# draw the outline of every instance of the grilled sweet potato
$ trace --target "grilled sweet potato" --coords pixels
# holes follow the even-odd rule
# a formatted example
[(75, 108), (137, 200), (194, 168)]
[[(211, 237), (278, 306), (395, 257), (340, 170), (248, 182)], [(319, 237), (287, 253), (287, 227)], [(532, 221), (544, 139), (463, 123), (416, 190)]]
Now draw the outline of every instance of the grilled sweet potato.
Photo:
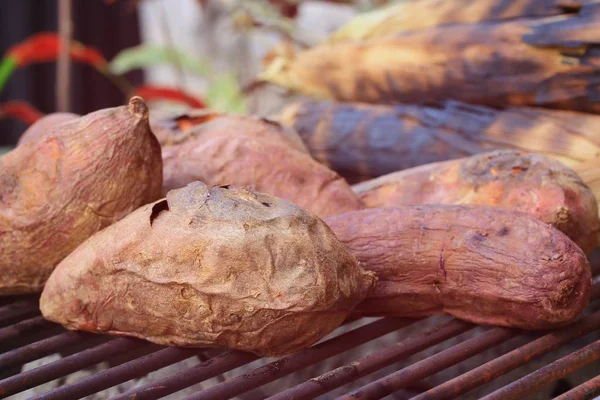
[(165, 199), (143, 207), (90, 238), (63, 261), (52, 274), (41, 296), (41, 309), (45, 318), (62, 324), (70, 329), (109, 333), (139, 337), (159, 344), (196, 347), (217, 346), (249, 351), (262, 355), (278, 355), (295, 351), (312, 344), (341, 324), (372, 287), (375, 281), (374, 274), (364, 271), (326, 225), (314, 215), (288, 202), (268, 195), (230, 187), (208, 187), (200, 182), (194, 182), (184, 188), (170, 191)]
[(0, 158), (0, 295), (6, 295), (41, 291), (45, 281), (55, 266), (81, 243), (97, 231), (118, 220), (142, 205), (160, 198), (162, 178), (160, 146), (150, 131), (148, 123), (148, 109), (141, 98), (133, 97), (127, 106), (101, 110), (56, 126), (37, 140), (26, 143)]
[(591, 270), (585, 255), (568, 237), (548, 224), (523, 213), (484, 206), (458, 206), (428, 205), (364, 210), (331, 217), (325, 220), (349, 251), (355, 255), (363, 267), (377, 273), (378, 281), (374, 290), (364, 302), (357, 307), (357, 313), (364, 315), (425, 316), (443, 312), (471, 322), (529, 329), (543, 329), (556, 327), (573, 322), (587, 306), (591, 284)]
[(600, 55), (596, 45), (600, 39), (600, 3), (593, 2), (584, 6), (576, 13), (555, 17), (507, 20), (507, 21), (456, 24), (394, 34), (367, 40), (353, 40), (321, 44), (291, 57), (283, 55), (268, 58), (266, 67), (259, 80), (273, 83), (311, 97), (373, 103), (433, 103), (450, 99), (491, 106), (530, 105), (594, 112), (600, 111), (598, 67)]
[(341, 103), (306, 99), (287, 106), (280, 115), (279, 120), (295, 129), (305, 142), (312, 156), (343, 176), (350, 184), (404, 169), (433, 162), (450, 160), (497, 149), (514, 149), (542, 154), (559, 160), (567, 166), (573, 167), (584, 161), (596, 158), (600, 152), (600, 116), (592, 114), (530, 107), (515, 107), (499, 110), (449, 100), (439, 107), (429, 107), (414, 105), (371, 105), (360, 103)]
[(509, 150), (500, 150), (461, 159), (425, 165), (383, 176), (354, 186), (353, 188), (367, 207), (372, 208), (405, 205), (438, 204), (461, 204), (490, 205), (524, 212), (554, 226), (563, 232), (579, 245), (586, 254), (592, 251), (596, 245), (600, 228), (597, 202), (592, 192), (575, 172), (558, 162), (536, 154), (530, 154)]
[(206, 122), (196, 124), (186, 134), (186, 138), (176, 144), (163, 146), (164, 180), (164, 193), (172, 189), (183, 187), (189, 183), (198, 180), (205, 182), (210, 185), (231, 185), (245, 187), (286, 199), (315, 213), (320, 217), (361, 209), (362, 205), (346, 181), (337, 174), (316, 161), (308, 154), (291, 145), (286, 135), (277, 133), (278, 125), (247, 117), (217, 117)]
[(51, 132), (54, 126), (81, 117), (75, 113), (60, 112), (45, 115), (34, 123), (22, 134), (17, 143), (18, 146), (38, 139), (47, 133)]

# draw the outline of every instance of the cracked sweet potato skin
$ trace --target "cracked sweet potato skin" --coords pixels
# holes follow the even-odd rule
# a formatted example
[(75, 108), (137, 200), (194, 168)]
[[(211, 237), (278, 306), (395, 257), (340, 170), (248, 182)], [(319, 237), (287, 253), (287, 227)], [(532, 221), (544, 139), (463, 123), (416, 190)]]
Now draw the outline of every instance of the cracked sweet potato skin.
[(499, 150), (461, 159), (425, 165), (390, 174), (352, 186), (354, 190), (366, 206), (370, 208), (410, 205), (433, 204), (456, 204), (489, 205), (524, 212), (552, 225), (563, 232), (579, 245), (587, 255), (596, 247), (600, 226), (597, 202), (592, 191), (575, 172), (558, 161), (540, 155), (508, 150)]
[(42, 294), (40, 304), (44, 317), (74, 330), (83, 330), (139, 337), (159, 344), (192, 347), (224, 347), (248, 351), (261, 355), (281, 355), (309, 346), (339, 326), (374, 285), (374, 274), (363, 270), (324, 222), (300, 207), (268, 195), (237, 188), (213, 187), (209, 190), (202, 182), (194, 182), (184, 188), (170, 191), (165, 199), (143, 207), (89, 239), (64, 260), (52, 274)]
[(0, 295), (39, 292), (54, 267), (81, 243), (96, 232), (120, 219), (134, 210), (161, 197), (162, 171), (160, 147), (149, 129), (147, 108), (142, 99), (133, 97), (128, 106), (101, 110), (56, 126), (37, 140), (20, 145), (16, 149), (0, 158)]
[(233, 130), (230, 119), (199, 124), (183, 142), (163, 147), (164, 180), (163, 194), (172, 189), (180, 188), (196, 180), (202, 181), (210, 185), (235, 185), (270, 194), (290, 201), (316, 214), (321, 218), (363, 208), (362, 204), (346, 181), (335, 172), (313, 159), (308, 153), (300, 151), (282, 140), (273, 140), (273, 135), (252, 135), (242, 125)]
[(551, 226), (523, 213), (484, 206), (423, 205), (392, 208), (369, 209), (328, 218), (325, 220), (349, 251), (354, 254), (365, 269), (376, 272), (378, 279), (376, 286), (369, 296), (355, 311), (360, 315), (416, 317), (445, 313), (473, 323), (514, 327), (533, 330), (559, 327), (573, 322), (583, 311), (589, 300), (591, 284), (591, 271), (585, 254), (565, 235)]
[(17, 143), (18, 146), (32, 141), (35, 141), (51, 131), (54, 126), (81, 117), (77, 114), (64, 112), (59, 112), (53, 113), (44, 116), (34, 123), (22, 134)]

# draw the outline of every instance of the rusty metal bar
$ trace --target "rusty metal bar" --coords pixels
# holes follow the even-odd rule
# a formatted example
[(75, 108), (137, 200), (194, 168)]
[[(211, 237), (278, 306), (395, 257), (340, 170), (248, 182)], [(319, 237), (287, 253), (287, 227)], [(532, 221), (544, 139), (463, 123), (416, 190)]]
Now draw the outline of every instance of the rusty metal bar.
[(20, 317), (20, 318), (32, 316), (39, 312), (39, 307), (38, 303), (30, 299), (28, 300), (22, 300), (0, 307), (0, 325), (5, 325), (11, 323), (16, 318)]
[(532, 373), (484, 397), (482, 400), (505, 400), (520, 399), (532, 393), (548, 384), (564, 377), (588, 364), (600, 359), (600, 339)]
[(336, 355), (381, 336), (392, 332), (417, 321), (416, 319), (384, 318), (357, 328), (311, 347), (255, 369), (249, 372), (188, 396), (185, 400), (204, 400), (227, 399), (261, 386), (296, 371)]
[(574, 324), (547, 334), (508, 353), (484, 364), (468, 372), (448, 381), (417, 396), (410, 400), (443, 400), (455, 398), (509, 372), (539, 356), (555, 349), (575, 339), (591, 333), (600, 328), (600, 310)]
[[(78, 344), (83, 343), (88, 340), (95, 340), (94, 336), (78, 332), (66, 332), (61, 334), (45, 339), (33, 343), (7, 352), (0, 355), (0, 369), (12, 366), (19, 365), (50, 355), (68, 346), (72, 346)], [(102, 338), (106, 340), (107, 338)]]
[(114, 355), (125, 352), (145, 346), (155, 346), (150, 343), (135, 339), (127, 338), (119, 338), (61, 359), (56, 361), (5, 379), (0, 382), (0, 396), (8, 396), (53, 380), (77, 371), (88, 366), (96, 364), (105, 360)]
[(269, 398), (269, 400), (300, 399), (312, 399), (336, 388), (388, 366), (405, 358), (472, 329), (474, 325), (458, 320), (451, 320), (443, 324), (434, 327), (416, 336), (397, 343), (393, 346), (378, 351), (350, 364), (342, 366), (329, 372), (281, 392)]
[(254, 354), (237, 351), (229, 351), (220, 355), (210, 359), (195, 366), (155, 381), (149, 384), (134, 388), (127, 392), (113, 398), (110, 400), (124, 400), (131, 399), (140, 400), (157, 399), (213, 377), (217, 375), (249, 363), (260, 358)]
[(33, 331), (45, 330), (50, 328), (54, 325), (50, 322), (45, 320), (42, 316), (37, 316), (14, 324), (0, 329), (0, 343), (2, 344), (8, 341), (13, 340)]
[(590, 399), (600, 393), (600, 374), (598, 376), (582, 384), (553, 399), (555, 400), (583, 400)]
[(43, 400), (57, 399), (62, 400), (75, 399), (79, 399), (127, 381), (147, 374), (151, 372), (186, 359), (199, 354), (204, 349), (164, 348), (148, 355), (138, 358), (109, 369), (83, 379), (73, 384), (60, 387), (36, 397), (36, 399)]
[(338, 397), (338, 399), (378, 399), (393, 393), (409, 384), (420, 380), (467, 359), (483, 351), (506, 341), (516, 336), (518, 332), (517, 330), (504, 328), (494, 328), (481, 335), (467, 340), (389, 375), (364, 386), (346, 395)]

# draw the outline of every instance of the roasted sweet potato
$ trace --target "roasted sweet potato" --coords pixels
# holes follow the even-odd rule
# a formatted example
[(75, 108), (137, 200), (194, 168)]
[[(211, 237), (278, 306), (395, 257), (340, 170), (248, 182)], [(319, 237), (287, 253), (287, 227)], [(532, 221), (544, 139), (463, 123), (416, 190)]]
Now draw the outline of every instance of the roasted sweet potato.
[(529, 329), (548, 329), (571, 323), (580, 315), (588, 303), (591, 284), (591, 270), (585, 255), (566, 235), (551, 226), (524, 213), (485, 206), (458, 206), (428, 205), (364, 210), (331, 217), (325, 220), (349, 251), (355, 255), (363, 267), (377, 273), (378, 281), (374, 290), (364, 302), (357, 307), (357, 313), (362, 315), (425, 316), (443, 312), (471, 322)]
[(260, 138), (275, 142), (285, 143), (302, 152), (308, 152), (303, 141), (294, 130), (271, 119), (248, 115), (244, 116), (238, 115), (219, 113), (202, 109), (193, 109), (186, 112), (178, 113), (158, 112), (151, 115), (150, 122), (151, 127), (160, 144), (164, 147), (185, 142), (191, 136), (196, 135), (199, 129), (209, 127), (211, 131), (218, 131), (225, 135), (233, 133), (237, 135), (243, 135), (252, 140)]
[(600, 3), (594, 2), (581, 7), (580, 12), (556, 17), (521, 19), (493, 22), (455, 24), (420, 30), (404, 32), (368, 40), (346, 41), (318, 45), (292, 57), (270, 57), (259, 80), (274, 83), (311, 97), (373, 103), (433, 103), (450, 99), (491, 106), (530, 105), (594, 112), (600, 111), (598, 65), (600, 61), (600, 53), (596, 45), (600, 40)]
[[(315, 213), (320, 217), (361, 209), (362, 205), (346, 181), (337, 174), (315, 160), (308, 154), (290, 145), (289, 141), (282, 139), (283, 135), (272, 131), (279, 126), (251, 118), (237, 117), (217, 118), (198, 124), (190, 129), (183, 141), (163, 147), (164, 181), (163, 192), (182, 187), (193, 181), (199, 180), (211, 185), (231, 185), (245, 187), (286, 199)], [(250, 126), (252, 121), (260, 123), (263, 128)]]
[(55, 266), (88, 237), (143, 205), (160, 198), (162, 179), (160, 146), (150, 131), (148, 123), (148, 110), (142, 98), (133, 97), (127, 106), (101, 110), (56, 126), (37, 140), (23, 144), (0, 158), (0, 295), (6, 295), (41, 291), (45, 281)]
[(341, 324), (372, 287), (375, 280), (374, 274), (364, 271), (322, 220), (291, 203), (265, 194), (229, 187), (208, 187), (200, 182), (194, 182), (184, 188), (170, 191), (165, 199), (143, 207), (90, 238), (64, 260), (52, 274), (41, 296), (41, 309), (45, 318), (62, 324), (70, 329), (109, 333), (139, 337), (159, 344), (196, 347), (217, 346), (249, 351), (262, 355), (281, 355), (309, 346)]
[(77, 114), (64, 112), (58, 112), (45, 115), (34, 123), (22, 134), (17, 143), (18, 146), (36, 140), (47, 133), (52, 131), (53, 126), (81, 117)]
[(574, 171), (558, 162), (540, 155), (508, 150), (500, 150), (461, 159), (425, 165), (390, 174), (353, 186), (353, 188), (367, 207), (371, 208), (406, 205), (437, 204), (468, 204), (497, 206), (527, 213), (559, 229), (579, 245), (586, 254), (595, 248), (600, 230), (597, 202), (592, 192)]
[(450, 160), (497, 149), (515, 149), (542, 154), (559, 160), (566, 165), (573, 167), (583, 161), (596, 158), (600, 153), (600, 115), (529, 107), (515, 107), (499, 110), (449, 100), (439, 107), (429, 107), (414, 105), (371, 105), (359, 103), (340, 103), (306, 99), (289, 105), (279, 116), (279, 120), (295, 129), (305, 142), (312, 156), (343, 176), (350, 184), (404, 169), (433, 162)]

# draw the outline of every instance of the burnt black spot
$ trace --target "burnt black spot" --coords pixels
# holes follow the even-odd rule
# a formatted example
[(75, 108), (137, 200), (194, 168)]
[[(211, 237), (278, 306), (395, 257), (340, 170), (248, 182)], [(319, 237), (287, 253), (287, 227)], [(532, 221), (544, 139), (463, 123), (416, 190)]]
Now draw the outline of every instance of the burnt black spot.
[(164, 211), (169, 211), (169, 207), (166, 199), (157, 203), (152, 207), (152, 211), (150, 217), (150, 225), (152, 226), (153, 221), (157, 218), (160, 213)]
[(269, 203), (263, 202), (261, 204), (267, 207), (270, 207), (271, 205)]
[(497, 232), (497, 236), (503, 236), (507, 235), (510, 231), (508, 227), (503, 227)]

